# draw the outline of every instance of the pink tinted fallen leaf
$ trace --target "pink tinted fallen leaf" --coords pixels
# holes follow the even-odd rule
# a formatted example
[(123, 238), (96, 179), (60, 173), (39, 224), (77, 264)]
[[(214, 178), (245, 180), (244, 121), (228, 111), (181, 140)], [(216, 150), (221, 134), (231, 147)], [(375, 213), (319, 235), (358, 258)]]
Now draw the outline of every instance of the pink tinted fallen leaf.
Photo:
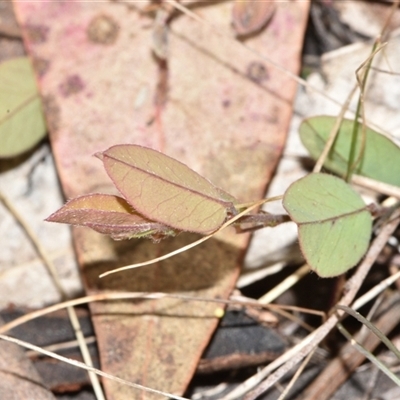
[(118, 240), (142, 237), (149, 237), (156, 241), (165, 236), (174, 235), (175, 233), (172, 229), (162, 224), (147, 219), (136, 213), (128, 203), (124, 199), (114, 195), (98, 194), (91, 194), (78, 197), (69, 201), (60, 209), (47, 218), (46, 221), (54, 222), (67, 223), (73, 225), (86, 226), (100, 233), (111, 235), (112, 238)]
[(235, 0), (232, 12), (232, 21), (235, 32), (240, 36), (252, 34), (257, 32), (263, 28), (270, 20), (275, 10), (274, 0)]
[(164, 154), (152, 149), (136, 145), (116, 145), (97, 155), (103, 162), (107, 172), (117, 188), (128, 202), (141, 214), (150, 219), (179, 230), (208, 234), (220, 228), (229, 216), (235, 215), (237, 212), (234, 206), (235, 199), (230, 195), (210, 182), (182, 163)]
[[(249, 65), (264, 63), (251, 57), (234, 42), (224, 41), (206, 25), (196, 23), (184, 14), (172, 20), (174, 35), (170, 35), (168, 87), (168, 99), (165, 106), (155, 109), (159, 68), (151, 53), (151, 19), (141, 13), (139, 1), (133, 7), (115, 2), (30, 2), (14, 0), (12, 5), (17, 10), (27, 49), (33, 58), (41, 62), (38, 70), (41, 92), (47, 104), (46, 115), (51, 133), (52, 146), (64, 189), (69, 198), (94, 191), (94, 187), (106, 187), (107, 180), (100, 168), (96, 170), (88, 155), (117, 143), (133, 143), (167, 149), (169, 153), (190, 166), (194, 166), (213, 182), (246, 202), (262, 196), (280, 157), (292, 111), (292, 104), (297, 84), (273, 68), (255, 85), (251, 74), (247, 74)], [(108, 371), (127, 379), (180, 394), (185, 392), (199, 358), (216, 324), (214, 304), (161, 299), (150, 303), (129, 301), (92, 303), (93, 319), (96, 329), (102, 366)], [(136, 263), (176, 249), (194, 240), (194, 235), (180, 235), (163, 243), (162, 249), (143, 240), (135, 246), (122, 246), (121, 260), (107, 261), (116, 247), (98, 235), (92, 236), (87, 228), (73, 231), (85, 287), (91, 293), (101, 293), (106, 289), (142, 291), (194, 292), (198, 297), (227, 298), (235, 284), (239, 264), (249, 236), (235, 235), (232, 230), (220, 233), (224, 240), (212, 239), (197, 250), (181, 254), (179, 258), (160, 263), (159, 267), (135, 270), (123, 275), (111, 275), (106, 283), (98, 284), (98, 274), (123, 262)], [(274, 29), (267, 29), (252, 39), (252, 48), (270, 57), (294, 74), (298, 73), (303, 32), (308, 14), (309, 2), (293, 1), (289, 5), (276, 2), (278, 9), (271, 23)], [(226, 17), (231, 11), (232, 3), (215, 1), (210, 7), (199, 7), (202, 16), (221, 27), (226, 27)], [(141, 396), (116, 382), (104, 380), (106, 396), (118, 400)], [(69, 75), (79, 75), (85, 87), (66, 96), (59, 89)], [(36, 31), (46, 29), (44, 39), (37, 41)], [(70, 134), (82, 131), (82, 126), (90, 126), (83, 134)], [(159, 116), (160, 123), (148, 123)], [(47, 70), (42, 74), (42, 63)]]

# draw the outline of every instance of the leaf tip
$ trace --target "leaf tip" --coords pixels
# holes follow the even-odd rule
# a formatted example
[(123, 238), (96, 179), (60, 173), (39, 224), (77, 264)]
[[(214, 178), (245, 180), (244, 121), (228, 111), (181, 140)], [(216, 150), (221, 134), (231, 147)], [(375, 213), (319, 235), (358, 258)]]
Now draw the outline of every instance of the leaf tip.
[(53, 213), (46, 218), (45, 217), (44, 221), (49, 222), (58, 222), (57, 213), (58, 215), (59, 210), (57, 210), (57, 211)]
[(95, 152), (97, 153), (93, 154), (94, 156), (101, 160), (103, 160), (104, 156), (104, 152)]

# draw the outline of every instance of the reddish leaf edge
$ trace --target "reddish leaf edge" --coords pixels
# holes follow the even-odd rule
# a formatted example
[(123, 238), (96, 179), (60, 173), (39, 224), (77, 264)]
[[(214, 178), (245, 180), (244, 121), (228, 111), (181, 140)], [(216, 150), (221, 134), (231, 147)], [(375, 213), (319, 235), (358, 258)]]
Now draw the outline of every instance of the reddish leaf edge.
[[(104, 152), (99, 152), (94, 155), (104, 163), (104, 155), (108, 150), (124, 146), (128, 147), (134, 146), (136, 153), (140, 148), (145, 152), (149, 150), (161, 155), (161, 162), (164, 158), (170, 162), (184, 166), (185, 171), (190, 170), (190, 177), (196, 181), (206, 182), (204, 191), (210, 191), (213, 201), (226, 206), (226, 215), (224, 221), (215, 225), (215, 229), (209, 231), (198, 229), (188, 229), (177, 226), (172, 226), (165, 222), (154, 219), (138, 211), (130, 199), (121, 193), (123, 197), (112, 195), (96, 193), (80, 196), (70, 200), (62, 207), (48, 217), (45, 221), (71, 224), (69, 225), (88, 227), (99, 233), (110, 235), (113, 239), (118, 240), (137, 238), (148, 238), (156, 242), (170, 236), (174, 236), (183, 231), (195, 232), (207, 235), (212, 235), (227, 225), (235, 224), (238, 233), (246, 232), (240, 228), (240, 222), (250, 222), (256, 217), (257, 226), (272, 226), (287, 221), (287, 216), (277, 216), (258, 214), (254, 216), (248, 216), (242, 221), (237, 221), (238, 217), (242, 218), (242, 212), (248, 205), (238, 204), (235, 198), (213, 184), (181, 162), (155, 150), (147, 147), (129, 144), (131, 145), (114, 145)], [(185, 177), (180, 178), (178, 173), (176, 183), (185, 189)], [(147, 173), (151, 174), (152, 168), (150, 164)], [(188, 182), (187, 191), (193, 190)], [(119, 190), (118, 186), (110, 176), (115, 186)], [(201, 193), (205, 198), (207, 194)], [(158, 192), (153, 195), (158, 197)], [(271, 200), (264, 199), (262, 202)], [(201, 185), (200, 190), (204, 189)]]
[(194, 232), (202, 234), (209, 234), (216, 231), (226, 220), (237, 213), (235, 206), (237, 200), (183, 163), (157, 150), (134, 144), (122, 144), (113, 146), (101, 153), (96, 154), (102, 161), (106, 172), (119, 192), (133, 207), (136, 211), (145, 217), (181, 231)]
[[(183, 231), (191, 231), (206, 234), (214, 233), (220, 226), (237, 213), (234, 203), (235, 198), (216, 186), (181, 162), (153, 149), (144, 146), (129, 144), (115, 145), (104, 151), (95, 153), (94, 156), (101, 160), (104, 166), (104, 157), (109, 150), (120, 147), (133, 147), (147, 151), (159, 153), (162, 157), (182, 166), (186, 169), (190, 170), (193, 175), (198, 175), (198, 179), (205, 181), (216, 191), (214, 201), (224, 204), (227, 208), (226, 219), (211, 231), (207, 231), (191, 229), (182, 229), (178, 226), (171, 226), (163, 222), (152, 219), (137, 210), (124, 193), (120, 193), (124, 197), (97, 193), (80, 196), (70, 200), (62, 207), (45, 220), (49, 222), (67, 223), (71, 225), (88, 227), (99, 233), (109, 235), (115, 240), (121, 240), (135, 238), (149, 238), (155, 242), (170, 236), (174, 236)], [(110, 177), (116, 188), (120, 191), (117, 183)], [(184, 184), (184, 177), (181, 182)]]
[(158, 242), (162, 239), (169, 236), (174, 236), (179, 232), (163, 224), (148, 219), (136, 212), (126, 200), (119, 196), (95, 193), (93, 194), (85, 195), (69, 200), (65, 205), (45, 219), (44, 221), (70, 224), (71, 225), (88, 227), (99, 233), (109, 235), (115, 240), (120, 240), (136, 238), (149, 238), (154, 242)]

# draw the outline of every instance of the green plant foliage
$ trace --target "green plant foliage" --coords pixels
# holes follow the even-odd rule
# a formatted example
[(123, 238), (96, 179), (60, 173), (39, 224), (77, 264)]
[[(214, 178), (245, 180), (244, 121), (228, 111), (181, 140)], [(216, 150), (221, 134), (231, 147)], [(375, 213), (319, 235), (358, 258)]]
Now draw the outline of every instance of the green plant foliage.
[(218, 229), (226, 220), (228, 216), (236, 214), (236, 210), (234, 206), (235, 198), (218, 188), (184, 164), (153, 149), (135, 145), (116, 145), (97, 156), (102, 159), (107, 172), (117, 188), (138, 213), (149, 219), (179, 230), (208, 234)]
[(372, 229), (372, 218), (362, 199), (352, 188), (339, 178), (325, 174), (315, 173), (307, 176), (293, 183), (286, 192), (284, 196), (283, 205), (293, 220), (298, 225), (300, 246), (303, 254), (310, 267), (322, 277), (332, 277), (342, 274), (357, 264), (368, 248)]
[[(363, 140), (365, 145), (362, 157), (353, 172), (357, 174), (396, 186), (400, 186), (400, 148), (386, 137), (367, 127), (363, 139), (362, 126), (360, 125), (357, 137), (355, 152), (357, 158), (362, 148)], [(300, 127), (300, 136), (304, 145), (314, 159), (318, 159), (324, 148), (328, 137), (331, 130), (336, 121), (336, 117), (326, 116), (319, 116), (307, 119), (303, 121)], [(345, 119), (342, 123), (334, 144), (324, 164), (325, 167), (341, 176), (345, 176), (347, 169), (352, 136), (353, 125), (353, 121)]]
[(46, 128), (42, 109), (42, 105), (37, 88), (33, 71), (28, 57), (22, 57), (8, 60), (0, 64), (0, 157), (13, 157), (30, 149), (42, 139), (46, 133)]

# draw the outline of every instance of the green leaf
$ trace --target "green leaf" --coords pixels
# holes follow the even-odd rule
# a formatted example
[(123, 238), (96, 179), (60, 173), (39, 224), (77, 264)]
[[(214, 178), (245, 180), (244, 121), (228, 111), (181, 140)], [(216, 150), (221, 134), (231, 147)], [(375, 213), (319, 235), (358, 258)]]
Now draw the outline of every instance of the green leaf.
[(300, 247), (305, 258), (310, 267), (322, 277), (332, 277), (342, 274), (357, 264), (368, 249), (372, 228), (372, 218), (361, 197), (348, 185), (343, 180), (330, 175), (317, 173), (309, 175), (293, 183), (286, 192), (284, 196), (283, 205), (293, 220), (298, 226)]
[(129, 203), (141, 214), (147, 218), (179, 230), (208, 234), (218, 229), (226, 220), (228, 215), (237, 213), (234, 207), (235, 199), (183, 164), (176, 160), (152, 149), (135, 145), (117, 145), (97, 155), (103, 160), (105, 168), (115, 185)]
[[(400, 148), (388, 138), (367, 127), (365, 130), (365, 148), (361, 162), (355, 168), (354, 173), (389, 184), (396, 186), (400, 186)], [(336, 120), (336, 117), (324, 116), (320, 116), (307, 119), (303, 121), (300, 127), (300, 136), (304, 145), (314, 159), (318, 159), (325, 145), (330, 132)], [(345, 176), (347, 169), (348, 160), (352, 137), (353, 121), (344, 119), (341, 124), (340, 130), (333, 146), (323, 166), (341, 176)], [(359, 126), (358, 138), (356, 144), (356, 158), (359, 155), (362, 143), (362, 126)]]
[(101, 194), (92, 194), (78, 197), (69, 201), (65, 205), (50, 216), (45, 220), (52, 222), (66, 223), (74, 225), (89, 227), (98, 232), (104, 234), (109, 234), (112, 238), (117, 240), (144, 237), (150, 237), (154, 240), (158, 240), (165, 236), (174, 235), (175, 233), (172, 229), (161, 224), (147, 219), (136, 213), (128, 203), (124, 199), (117, 196)]
[(42, 109), (42, 105), (37, 88), (33, 70), (28, 57), (22, 57), (8, 60), (0, 64), (0, 157), (13, 157), (30, 149), (42, 139), (46, 133), (46, 128)]

